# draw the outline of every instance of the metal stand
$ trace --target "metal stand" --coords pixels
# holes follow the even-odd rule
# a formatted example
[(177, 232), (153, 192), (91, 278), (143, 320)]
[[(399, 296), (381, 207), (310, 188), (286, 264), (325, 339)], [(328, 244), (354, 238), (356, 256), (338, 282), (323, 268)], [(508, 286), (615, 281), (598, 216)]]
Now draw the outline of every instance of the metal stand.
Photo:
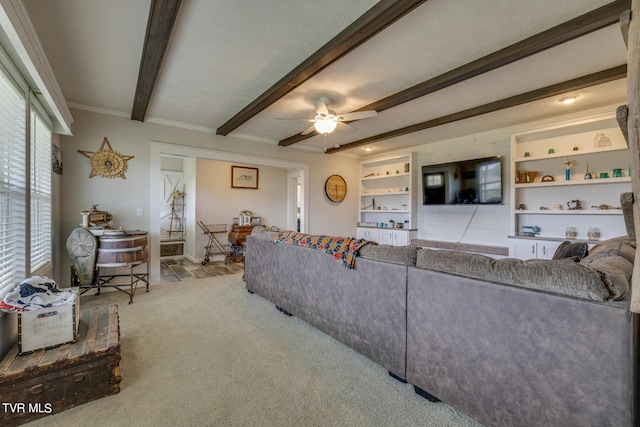
[[(101, 288), (108, 287), (113, 288), (125, 294), (129, 295), (129, 304), (133, 303), (133, 299), (139, 282), (141, 281), (145, 283), (145, 292), (149, 292), (149, 272), (150, 268), (148, 260), (133, 263), (129, 263), (121, 265), (111, 265), (105, 266), (97, 265), (94, 274), (94, 278), (91, 284), (87, 285), (81, 285), (79, 281), (74, 266), (71, 267), (71, 285), (79, 288), (80, 295), (92, 289), (97, 289), (95, 296), (101, 294)], [(108, 269), (111, 268), (129, 268), (129, 273), (115, 274), (100, 274), (101, 269)], [(114, 283), (113, 280), (121, 277), (129, 278), (128, 283)], [(143, 272), (135, 269), (142, 264), (146, 264), (146, 268)]]

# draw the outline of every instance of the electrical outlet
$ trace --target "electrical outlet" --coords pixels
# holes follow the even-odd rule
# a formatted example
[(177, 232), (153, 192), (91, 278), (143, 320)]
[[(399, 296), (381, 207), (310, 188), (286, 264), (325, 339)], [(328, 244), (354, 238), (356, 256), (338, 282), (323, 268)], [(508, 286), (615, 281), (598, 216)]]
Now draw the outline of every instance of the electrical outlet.
[(142, 216), (144, 215), (144, 211), (143, 208), (137, 208), (137, 216)]

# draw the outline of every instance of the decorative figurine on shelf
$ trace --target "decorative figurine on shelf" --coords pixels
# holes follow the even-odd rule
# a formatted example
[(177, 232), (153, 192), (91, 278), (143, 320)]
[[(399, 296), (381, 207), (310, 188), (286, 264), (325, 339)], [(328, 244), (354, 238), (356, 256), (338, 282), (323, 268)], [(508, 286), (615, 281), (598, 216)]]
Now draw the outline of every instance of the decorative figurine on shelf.
[(570, 180), (570, 176), (571, 174), (570, 169), (573, 165), (573, 161), (572, 161), (569, 159), (567, 159), (564, 163), (566, 167), (565, 174), (565, 180), (568, 181)]
[(602, 210), (617, 209), (621, 209), (621, 207), (614, 207), (606, 204), (603, 204), (599, 205), (592, 205), (591, 208), (593, 209)]
[(568, 201), (567, 204), (569, 210), (581, 210), (582, 208), (581, 201), (579, 200), (570, 200), (572, 201)]
[(239, 216), (240, 218), (240, 225), (243, 226), (247, 225), (251, 225), (251, 217), (254, 213), (251, 211), (246, 209), (241, 211)]
[(587, 162), (587, 170), (584, 176), (585, 181), (586, 180), (589, 180), (593, 178), (590, 172), (589, 171), (589, 165)]
[(537, 226), (523, 226), (522, 225), (520, 233), (519, 231), (519, 236), (529, 237), (533, 237), (540, 234), (541, 230), (541, 228)]

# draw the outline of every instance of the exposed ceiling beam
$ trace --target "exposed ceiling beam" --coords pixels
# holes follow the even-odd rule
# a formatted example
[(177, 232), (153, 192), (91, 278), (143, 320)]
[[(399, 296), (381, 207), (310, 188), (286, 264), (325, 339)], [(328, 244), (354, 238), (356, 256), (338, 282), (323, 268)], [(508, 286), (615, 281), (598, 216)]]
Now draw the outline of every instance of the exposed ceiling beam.
[(330, 64), (360, 45), (427, 0), (382, 0), (299, 65), (225, 123), (218, 128), (216, 133), (220, 135), (226, 135), (275, 102)]
[[(631, 0), (618, 0), (516, 43), (486, 56), (406, 89), (354, 111), (375, 110), (379, 112), (385, 110), (445, 88), (479, 75), (574, 39), (618, 22), (621, 14), (630, 7)], [(278, 145), (287, 146), (317, 135), (317, 131), (306, 135), (297, 134), (280, 141)]]
[(180, 4), (182, 0), (152, 0), (151, 3), (144, 44), (131, 116), (132, 120), (144, 121), (153, 91), (163, 60)]
[(328, 149), (325, 153), (329, 154), (351, 149), (362, 146), (439, 126), (512, 107), (577, 90), (620, 79), (626, 77), (627, 68), (626, 64), (617, 67), (580, 77), (567, 81), (503, 99), (437, 118), (352, 142)]

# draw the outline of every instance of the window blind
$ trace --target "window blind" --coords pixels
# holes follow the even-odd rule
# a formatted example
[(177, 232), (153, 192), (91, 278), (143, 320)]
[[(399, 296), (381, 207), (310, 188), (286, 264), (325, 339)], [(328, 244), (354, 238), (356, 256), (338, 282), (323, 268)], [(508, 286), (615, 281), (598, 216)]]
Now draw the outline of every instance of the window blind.
[(31, 264), (30, 271), (31, 275), (43, 275), (49, 272), (52, 262), (52, 181), (51, 177), (52, 171), (51, 147), (52, 133), (50, 127), (35, 110), (32, 105), (31, 114), (31, 150), (30, 154), (31, 162), (30, 210), (31, 226), (30, 240), (31, 244)]
[(24, 91), (19, 88), (4, 69), (0, 66), (0, 297), (26, 277), (26, 264), (25, 260), (26, 246), (26, 194), (27, 190), (26, 157), (26, 100)]

